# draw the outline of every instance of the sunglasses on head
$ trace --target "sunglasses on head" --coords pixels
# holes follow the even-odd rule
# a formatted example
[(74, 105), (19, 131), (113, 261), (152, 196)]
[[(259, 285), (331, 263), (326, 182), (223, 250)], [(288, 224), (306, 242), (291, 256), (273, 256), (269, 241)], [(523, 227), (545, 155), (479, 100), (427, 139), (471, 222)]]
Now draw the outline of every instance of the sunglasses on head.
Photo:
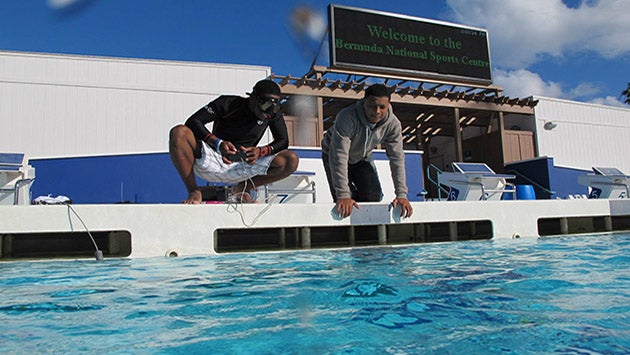
[(269, 114), (274, 114), (278, 113), (281, 109), (280, 99), (268, 97), (260, 97), (259, 100), (259, 106), (262, 112)]

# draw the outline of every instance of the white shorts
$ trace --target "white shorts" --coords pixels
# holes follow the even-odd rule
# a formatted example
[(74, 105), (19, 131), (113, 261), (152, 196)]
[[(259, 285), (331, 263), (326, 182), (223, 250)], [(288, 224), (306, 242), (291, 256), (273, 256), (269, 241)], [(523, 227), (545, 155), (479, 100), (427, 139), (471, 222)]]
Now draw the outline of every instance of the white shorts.
[(258, 175), (263, 175), (267, 174), (268, 169), (275, 155), (271, 155), (260, 158), (253, 165), (243, 162), (236, 162), (229, 164), (224, 163), (221, 155), (209, 146), (206, 142), (202, 142), (201, 157), (195, 160), (194, 170), (197, 176), (209, 182), (234, 183), (238, 183)]

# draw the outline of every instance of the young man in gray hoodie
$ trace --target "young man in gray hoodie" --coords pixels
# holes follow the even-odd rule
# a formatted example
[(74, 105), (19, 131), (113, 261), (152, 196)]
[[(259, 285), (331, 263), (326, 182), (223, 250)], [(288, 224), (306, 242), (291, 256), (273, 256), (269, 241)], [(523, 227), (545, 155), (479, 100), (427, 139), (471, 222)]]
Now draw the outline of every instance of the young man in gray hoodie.
[(401, 206), (401, 217), (411, 217), (413, 209), (408, 200), (400, 119), (394, 115), (390, 102), (391, 96), (387, 87), (382, 84), (374, 84), (367, 88), (363, 99), (339, 112), (333, 125), (325, 132), (322, 142), (322, 158), (332, 196), (336, 204), (336, 213), (343, 218), (351, 214), (353, 208), (359, 208), (358, 202), (379, 202), (384, 197), (372, 156), (373, 149), (382, 144), (389, 159), (396, 197), (391, 204), (394, 208)]

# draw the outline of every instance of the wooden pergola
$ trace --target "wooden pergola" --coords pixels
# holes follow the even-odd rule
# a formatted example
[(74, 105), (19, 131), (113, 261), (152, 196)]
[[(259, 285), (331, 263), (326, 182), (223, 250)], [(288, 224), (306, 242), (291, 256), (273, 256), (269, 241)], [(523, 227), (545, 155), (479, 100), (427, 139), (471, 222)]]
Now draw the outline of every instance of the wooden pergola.
[[(479, 159), (485, 159), (494, 169), (501, 171), (504, 164), (510, 161), (530, 158), (536, 155), (533, 132), (526, 132), (532, 142), (526, 142), (524, 150), (532, 150), (516, 157), (506, 156), (506, 137), (520, 125), (505, 126), (505, 116), (512, 116), (519, 120), (533, 121), (534, 109), (537, 101), (530, 98), (513, 98), (502, 95), (502, 89), (492, 85), (476, 85), (468, 83), (383, 74), (367, 72), (347, 71), (318, 66), (314, 66), (309, 73), (300, 77), (271, 75), (271, 79), (277, 82), (286, 98), (285, 115), (292, 139), (291, 145), (306, 146), (319, 146), (323, 132), (333, 122), (336, 115), (343, 108), (362, 98), (367, 87), (376, 82), (383, 83), (391, 89), (392, 93), (391, 101), (394, 111), (401, 121), (406, 149), (424, 150), (426, 155), (430, 141), (439, 137), (454, 140), (454, 155), (451, 161), (464, 161), (466, 157), (463, 131), (475, 128), (475, 132), (482, 132), (481, 136), (498, 136), (497, 149), (504, 153), (495, 158), (481, 155)], [(290, 104), (299, 98), (311, 101), (310, 112), (299, 112), (305, 107)]]

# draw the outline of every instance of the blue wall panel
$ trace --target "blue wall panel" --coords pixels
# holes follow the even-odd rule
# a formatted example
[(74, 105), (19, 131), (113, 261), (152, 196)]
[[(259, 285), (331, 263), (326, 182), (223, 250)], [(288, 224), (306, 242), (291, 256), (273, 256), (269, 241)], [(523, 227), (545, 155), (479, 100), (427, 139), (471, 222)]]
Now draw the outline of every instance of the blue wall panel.
[(408, 192), (408, 199), (411, 201), (424, 201), (424, 196), (422, 193), (425, 191), (424, 186), (424, 170), (422, 164), (423, 160), (422, 153), (405, 153), (405, 163)]
[(118, 203), (122, 202), (141, 203), (176, 203), (181, 201), (185, 195), (185, 189), (167, 153), (158, 153), (154, 154), (145, 154), (51, 159), (31, 159), (30, 164), (36, 168), (36, 180), (31, 190), (33, 198), (44, 195), (65, 195), (76, 203)]
[(570, 195), (588, 195), (588, 187), (580, 184), (578, 184), (578, 177), (588, 173), (590, 171), (571, 168), (561, 167), (555, 167), (551, 172), (551, 179), (553, 183), (553, 189), (556, 193), (557, 197), (565, 199)]
[[(36, 180), (31, 189), (33, 198), (49, 195), (53, 197), (60, 195), (68, 196), (74, 203), (90, 204), (107, 203), (180, 203), (188, 194), (170, 159), (169, 153), (162, 153), (85, 157), (42, 159), (31, 159), (30, 164), (36, 168)], [(417, 151), (406, 155), (406, 171), (410, 200), (422, 200), (417, 194), (423, 190), (423, 182), (422, 155)], [(296, 149), (296, 153), (302, 158), (321, 159), (321, 152), (317, 150), (302, 150)], [(375, 152), (374, 159), (387, 159), (385, 153)], [(197, 178), (198, 186), (205, 186), (209, 183)]]
[(506, 164), (506, 173), (514, 173), (518, 176), (513, 182), (516, 184), (529, 184), (533, 185), (537, 199), (566, 198), (570, 195), (581, 194), (588, 194), (588, 187), (578, 184), (578, 176), (588, 173), (588, 171), (577, 169), (554, 166), (553, 158), (547, 157), (542, 157), (534, 159)]
[[(424, 190), (424, 180), (422, 162), (422, 152), (411, 151), (413, 152), (405, 152), (405, 171), (408, 190), (408, 199), (411, 201), (423, 201), (425, 197), (421, 194)], [(373, 156), (374, 160), (388, 160), (387, 156), (385, 152), (380, 151), (378, 152), (373, 152)], [(386, 173), (390, 173), (388, 169)], [(385, 173), (382, 170), (381, 173)]]
[(541, 158), (516, 162), (506, 164), (506, 173), (516, 175), (516, 179), (510, 181), (516, 185), (532, 185), (537, 199), (549, 199), (555, 196), (547, 191), (554, 191), (551, 187), (552, 183), (550, 179), (550, 171), (553, 167), (553, 158)]

